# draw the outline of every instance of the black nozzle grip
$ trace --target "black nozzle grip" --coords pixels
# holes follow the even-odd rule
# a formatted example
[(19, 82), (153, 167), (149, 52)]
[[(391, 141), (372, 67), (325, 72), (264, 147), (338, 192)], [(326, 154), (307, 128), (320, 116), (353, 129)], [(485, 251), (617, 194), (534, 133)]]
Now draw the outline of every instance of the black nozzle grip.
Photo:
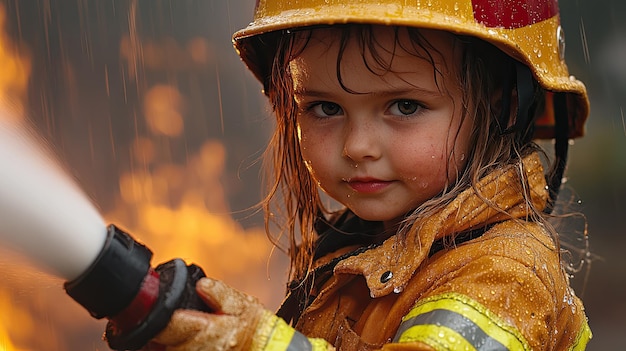
[(90, 267), (77, 278), (64, 284), (67, 294), (88, 310), (91, 315), (98, 319), (115, 315), (127, 307), (137, 294), (150, 268), (152, 253), (147, 247), (135, 241), (132, 237), (115, 226), (110, 224), (107, 229), (107, 236), (103, 248)]
[(195, 286), (197, 281), (206, 275), (201, 268), (192, 264), (188, 266), (180, 259), (175, 259), (160, 265), (155, 269), (160, 279), (158, 300), (150, 312), (139, 325), (131, 330), (118, 330), (113, 322), (109, 322), (106, 328), (105, 337), (111, 349), (120, 351), (125, 350), (139, 350), (166, 327), (176, 309), (192, 309), (207, 312), (211, 312), (207, 305), (203, 302), (196, 292)]

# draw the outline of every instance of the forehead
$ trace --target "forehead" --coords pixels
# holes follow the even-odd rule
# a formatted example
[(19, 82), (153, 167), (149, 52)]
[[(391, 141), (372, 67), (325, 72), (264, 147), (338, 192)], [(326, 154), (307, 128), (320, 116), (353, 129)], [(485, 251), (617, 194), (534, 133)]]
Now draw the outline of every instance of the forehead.
[(455, 47), (457, 41), (453, 35), (447, 32), (432, 30), (402, 28), (387, 26), (360, 26), (356, 25), (321, 28), (299, 33), (294, 43), (294, 49), (298, 54), (290, 61), (289, 66), (296, 86), (312, 79), (324, 78), (316, 75), (325, 74), (330, 79), (355, 76), (354, 72), (361, 72), (368, 75), (373, 74), (386, 79), (392, 79), (410, 75), (428, 75), (432, 80), (448, 79), (456, 70), (457, 63), (460, 63), (460, 56)]

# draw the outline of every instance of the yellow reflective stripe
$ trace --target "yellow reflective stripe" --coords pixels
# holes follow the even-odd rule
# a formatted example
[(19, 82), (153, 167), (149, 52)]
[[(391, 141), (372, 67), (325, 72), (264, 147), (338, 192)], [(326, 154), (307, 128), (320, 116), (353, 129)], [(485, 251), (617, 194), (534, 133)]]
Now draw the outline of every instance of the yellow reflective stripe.
[(286, 351), (296, 330), (286, 324), (286, 322), (268, 311), (264, 311), (262, 316), (258, 324), (257, 330), (254, 335), (251, 347), (251, 351)]
[[(493, 351), (500, 350), (504, 351), (508, 349), (501, 343), (487, 335), (481, 328), (472, 321), (459, 313), (443, 309), (438, 309), (421, 314), (403, 322), (396, 334), (403, 335), (410, 327), (421, 325), (427, 325), (444, 326), (449, 329), (454, 331), (475, 348), (479, 350), (486, 350)], [(446, 341), (442, 339), (438, 339), (445, 343)], [(398, 341), (397, 338), (393, 341)]]
[(473, 345), (469, 343), (466, 339), (455, 331), (449, 328), (432, 324), (426, 325), (416, 325), (409, 328), (403, 333), (398, 342), (422, 342), (432, 347), (437, 351), (461, 350), (474, 351), (476, 350)]
[(278, 317), (266, 310), (261, 317), (257, 326), (257, 329), (253, 337), (251, 345), (251, 351), (260, 351), (264, 350), (274, 329), (276, 324), (278, 321)]
[(334, 349), (326, 340), (319, 338), (309, 338), (309, 340), (312, 346), (312, 350), (315, 351), (321, 351), (334, 350)]
[(288, 349), (293, 337), (295, 333), (295, 329), (286, 324), (282, 319), (276, 317), (278, 320), (273, 331), (269, 340), (264, 350), (267, 351), (284, 351)]
[(330, 350), (333, 348), (323, 339), (310, 339), (298, 332), (290, 326), (282, 319), (277, 316), (266, 310), (261, 318), (252, 342), (251, 351), (319, 351)]
[[(528, 351), (531, 349), (527, 342), (518, 330), (511, 325), (505, 322), (500, 318), (478, 302), (464, 295), (453, 293), (447, 293), (428, 298), (418, 302), (414, 308), (403, 318), (403, 323), (424, 314), (438, 310), (445, 310), (453, 312), (466, 318), (481, 329), (489, 337), (504, 345), (508, 350), (515, 351), (521, 350)], [(403, 338), (399, 334), (400, 340)]]
[(571, 349), (571, 351), (584, 351), (586, 348), (586, 346), (589, 341), (592, 337), (592, 333), (589, 327), (588, 322), (585, 318), (585, 320), (581, 330), (577, 336), (576, 340), (574, 344)]

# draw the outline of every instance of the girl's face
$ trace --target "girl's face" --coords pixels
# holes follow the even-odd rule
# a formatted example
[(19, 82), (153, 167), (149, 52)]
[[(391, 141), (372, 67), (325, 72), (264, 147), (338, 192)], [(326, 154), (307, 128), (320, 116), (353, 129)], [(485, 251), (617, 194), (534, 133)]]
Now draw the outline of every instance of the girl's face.
[[(412, 43), (407, 32), (402, 30), (396, 34), (390, 27), (372, 27), (373, 35), (379, 47), (375, 55), (360, 46), (356, 38), (349, 39), (341, 60), (339, 80), (337, 72), (337, 59), (340, 51), (339, 32), (333, 29), (315, 29), (303, 52), (290, 62), (295, 98), (299, 111), (297, 122), (302, 155), (311, 174), (323, 191), (347, 207), (363, 220), (383, 221), (387, 225), (393, 225), (407, 213), (441, 192), (446, 185), (452, 184), (465, 165), (472, 124), (468, 118), (462, 119), (462, 94), (457, 79), (458, 54), (454, 49), (454, 40), (450, 34), (434, 31), (421, 31), (425, 45), (419, 46)], [(389, 66), (385, 68), (376, 63), (381, 60)]]

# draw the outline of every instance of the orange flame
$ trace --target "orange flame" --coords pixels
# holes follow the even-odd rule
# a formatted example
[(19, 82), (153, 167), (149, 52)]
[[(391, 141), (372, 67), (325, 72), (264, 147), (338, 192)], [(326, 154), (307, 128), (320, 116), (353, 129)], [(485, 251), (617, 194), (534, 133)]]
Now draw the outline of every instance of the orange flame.
[[(124, 227), (136, 237), (140, 236), (155, 253), (155, 262), (161, 262), (176, 257), (181, 257), (202, 267), (209, 276), (226, 280), (240, 288), (252, 292), (264, 302), (276, 303), (277, 296), (268, 289), (258, 289), (267, 285), (267, 266), (272, 246), (262, 229), (243, 229), (230, 215), (221, 179), (225, 170), (226, 150), (221, 142), (214, 140), (207, 140), (195, 155), (190, 155), (185, 165), (157, 163), (166, 157), (168, 151), (167, 143), (159, 144), (149, 137), (137, 137), (130, 152), (133, 164), (142, 166), (122, 174), (119, 180), (119, 196), (116, 208), (106, 216), (111, 221)], [(184, 98), (177, 89), (172, 86), (157, 84), (144, 95), (144, 116), (151, 132), (156, 135), (174, 137), (180, 134), (185, 109)]]
[(10, 301), (11, 301), (11, 296), (6, 290), (0, 290), (0, 308), (3, 312), (0, 318), (0, 351), (26, 351), (26, 349), (17, 348), (12, 342), (8, 332), (13, 334), (17, 331), (9, 329), (9, 325), (20, 325), (20, 330), (28, 332), (32, 329), (32, 322), (28, 314), (18, 309), (14, 308)]
[[(0, 102), (4, 105), (10, 105), (13, 110), (21, 110), (23, 101), (25, 97), (28, 84), (28, 79), (30, 72), (30, 61), (24, 52), (9, 40), (8, 35), (4, 32), (6, 21), (6, 13), (4, 7), (0, 4), (0, 67), (2, 67), (2, 72), (0, 75)], [(29, 332), (32, 327), (32, 322), (28, 314), (14, 305), (9, 291), (0, 286), (0, 331), (0, 351), (26, 351), (26, 349), (17, 348), (13, 343), (11, 337), (17, 333), (22, 332)], [(2, 114), (0, 118), (11, 118), (19, 120), (22, 115), (20, 112), (12, 115)], [(6, 277), (6, 271), (2, 274)]]
[[(0, 100), (4, 104), (11, 104), (14, 109), (19, 109), (18, 112), (22, 112), (21, 109), (26, 96), (28, 84), (28, 79), (30, 75), (30, 59), (24, 51), (24, 49), (11, 42), (4, 30), (6, 25), (6, 13), (4, 8), (0, 3), (0, 66), (2, 69), (0, 76)], [(18, 118), (24, 114), (17, 112), (13, 118)]]
[[(116, 206), (103, 217), (125, 229), (134, 237), (144, 242), (155, 254), (153, 264), (180, 257), (203, 268), (208, 276), (223, 280), (235, 287), (257, 297), (271, 309), (278, 304), (283, 292), (282, 284), (286, 257), (271, 257), (271, 245), (262, 228), (244, 228), (232, 218), (223, 183), (228, 152), (219, 140), (208, 140), (196, 151), (191, 151), (182, 165), (172, 162), (170, 144), (180, 137), (185, 127), (185, 116), (189, 113), (187, 99), (176, 87), (165, 84), (155, 84), (143, 96), (143, 116), (149, 135), (138, 135), (132, 143), (129, 152), (132, 168), (119, 175), (119, 193), (116, 198)], [(103, 330), (103, 321), (93, 321), (84, 310), (65, 295), (58, 281), (24, 268), (27, 263), (15, 260), (1, 252), (0, 258), (11, 263), (8, 269), (1, 263), (4, 281), (0, 289), (0, 351), (67, 350), (65, 339), (72, 335), (79, 335), (86, 324)], [(12, 43), (4, 31), (5, 11), (0, 7), (0, 78), (0, 101), (9, 101), (18, 111), (11, 116), (22, 121), (30, 71), (30, 60), (23, 49)], [(189, 55), (188, 61), (200, 66), (212, 57), (205, 39), (195, 38), (186, 45), (171, 51), (172, 42), (166, 39), (166, 50), (159, 50), (159, 42), (144, 44), (135, 40), (131, 46), (122, 40), (122, 57), (141, 57), (138, 63), (150, 68), (150, 62), (160, 62), (153, 67), (161, 69), (170, 62), (182, 62), (180, 56)], [(176, 57), (163, 61), (156, 60), (162, 52), (176, 53)], [(20, 303), (13, 303), (20, 295), (28, 297)], [(90, 345), (97, 349), (98, 340), (92, 340)], [(141, 50), (140, 56), (131, 50)], [(274, 278), (272, 283), (268, 283), (268, 277)]]

